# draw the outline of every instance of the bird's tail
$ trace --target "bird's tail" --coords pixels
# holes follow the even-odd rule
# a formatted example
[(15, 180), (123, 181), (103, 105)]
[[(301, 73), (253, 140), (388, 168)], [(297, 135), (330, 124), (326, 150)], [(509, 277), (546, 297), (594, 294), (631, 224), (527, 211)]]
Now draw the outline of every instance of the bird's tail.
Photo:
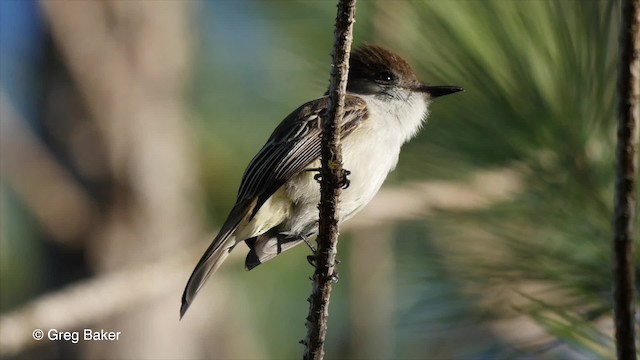
[(188, 281), (183, 294), (180, 312), (180, 318), (182, 318), (206, 280), (217, 270), (237, 243), (236, 240), (235, 232), (239, 225), (246, 217), (255, 205), (255, 202), (250, 204), (242, 203), (236, 204), (216, 237), (207, 249), (197, 264)]
[(180, 318), (182, 318), (188, 309), (197, 294), (208, 278), (219, 268), (236, 244), (235, 236), (230, 236), (230, 233), (220, 233), (205, 252), (197, 264), (188, 281), (183, 294), (180, 312)]

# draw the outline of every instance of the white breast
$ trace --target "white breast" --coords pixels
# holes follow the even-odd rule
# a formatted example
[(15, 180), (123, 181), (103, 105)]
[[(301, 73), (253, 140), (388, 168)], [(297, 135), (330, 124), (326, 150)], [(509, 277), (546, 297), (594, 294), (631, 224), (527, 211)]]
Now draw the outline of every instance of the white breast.
[(397, 99), (390, 102), (374, 96), (360, 96), (367, 102), (370, 118), (349, 136), (343, 140), (343, 158), (344, 168), (351, 171), (350, 180), (350, 187), (342, 193), (341, 206), (341, 220), (345, 220), (352, 216), (368, 204), (378, 191), (389, 173), (396, 167), (402, 145), (417, 133), (426, 115), (427, 107), (425, 100), (421, 95), (417, 94), (406, 99)]

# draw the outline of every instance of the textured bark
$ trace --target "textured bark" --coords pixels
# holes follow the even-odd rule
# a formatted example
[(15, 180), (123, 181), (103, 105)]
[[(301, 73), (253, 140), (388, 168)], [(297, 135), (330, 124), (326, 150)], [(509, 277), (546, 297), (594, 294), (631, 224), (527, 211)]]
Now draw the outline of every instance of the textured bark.
[(623, 0), (621, 8), (621, 23), (619, 39), (618, 88), (617, 108), (618, 114), (618, 122), (616, 160), (615, 206), (613, 224), (613, 288), (616, 343), (618, 359), (636, 359), (636, 351), (634, 321), (635, 316), (633, 247), (634, 243), (634, 229), (636, 206), (636, 191), (638, 136), (638, 102), (640, 98), (640, 0)]
[(312, 280), (312, 291), (309, 301), (310, 305), (307, 320), (307, 336), (303, 342), (305, 346), (304, 359), (322, 359), (324, 355), (324, 343), (327, 329), (328, 309), (331, 291), (331, 286), (337, 277), (335, 270), (336, 249), (338, 236), (338, 207), (341, 190), (341, 183), (345, 178), (345, 172), (342, 166), (342, 157), (340, 141), (340, 129), (338, 125), (344, 114), (344, 101), (346, 90), (348, 74), (348, 64), (353, 34), (353, 28), (356, 0), (339, 0), (337, 12), (329, 94), (331, 101), (328, 113), (323, 119), (321, 158), (321, 198), (319, 208), (319, 220), (318, 251), (316, 257), (316, 268)]

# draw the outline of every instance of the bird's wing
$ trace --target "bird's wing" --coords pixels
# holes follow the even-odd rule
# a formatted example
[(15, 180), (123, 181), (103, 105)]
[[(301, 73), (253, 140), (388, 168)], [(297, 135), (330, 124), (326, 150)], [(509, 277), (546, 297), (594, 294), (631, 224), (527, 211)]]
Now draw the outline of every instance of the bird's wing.
[[(233, 234), (242, 220), (250, 214), (255, 215), (266, 200), (288, 180), (302, 171), (313, 162), (320, 157), (321, 131), (321, 118), (329, 106), (329, 97), (323, 97), (303, 105), (286, 117), (274, 131), (266, 143), (250, 163), (243, 176), (236, 203), (220, 231), (198, 262), (185, 288), (182, 299), (181, 318), (185, 313), (202, 286), (208, 278), (220, 265), (238, 241), (246, 239), (234, 239)], [(355, 96), (346, 96), (345, 101), (345, 113), (341, 124), (343, 137), (349, 135), (368, 115), (365, 101)]]
[[(258, 211), (264, 202), (288, 180), (307, 168), (310, 164), (320, 157), (321, 137), (321, 118), (327, 110), (329, 105), (329, 97), (323, 97), (305, 104), (294, 111), (276, 128), (267, 142), (250, 163), (243, 176), (238, 194), (238, 202), (257, 199), (256, 205), (252, 210), (252, 215)], [(368, 113), (365, 101), (358, 97), (348, 95), (345, 99), (345, 112), (341, 123), (342, 131), (342, 137), (346, 137), (368, 117)]]

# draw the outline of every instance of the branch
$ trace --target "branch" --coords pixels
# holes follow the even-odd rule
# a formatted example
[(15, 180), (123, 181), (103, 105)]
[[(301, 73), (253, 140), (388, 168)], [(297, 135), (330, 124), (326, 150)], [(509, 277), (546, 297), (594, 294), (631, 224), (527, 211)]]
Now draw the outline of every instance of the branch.
[(326, 335), (331, 285), (335, 278), (335, 260), (337, 251), (338, 225), (338, 204), (341, 191), (340, 184), (347, 178), (342, 166), (342, 156), (340, 142), (341, 135), (340, 126), (344, 113), (344, 100), (346, 91), (348, 74), (348, 63), (353, 35), (353, 24), (355, 20), (355, 0), (339, 0), (335, 27), (330, 86), (329, 90), (330, 104), (327, 115), (323, 119), (321, 157), (321, 198), (319, 208), (319, 220), (318, 251), (316, 257), (316, 269), (313, 276), (312, 292), (309, 299), (310, 305), (306, 324), (307, 330), (307, 336), (303, 342), (305, 346), (304, 359), (309, 360), (313, 359), (318, 360), (324, 358), (324, 351), (323, 347)]
[(616, 157), (616, 177), (614, 201), (615, 205), (613, 223), (613, 291), (616, 343), (618, 359), (636, 359), (636, 351), (634, 321), (634, 284), (633, 241), (636, 204), (636, 183), (638, 140), (638, 102), (640, 98), (640, 0), (623, 0), (621, 8), (621, 20), (619, 40), (618, 87), (618, 123)]

